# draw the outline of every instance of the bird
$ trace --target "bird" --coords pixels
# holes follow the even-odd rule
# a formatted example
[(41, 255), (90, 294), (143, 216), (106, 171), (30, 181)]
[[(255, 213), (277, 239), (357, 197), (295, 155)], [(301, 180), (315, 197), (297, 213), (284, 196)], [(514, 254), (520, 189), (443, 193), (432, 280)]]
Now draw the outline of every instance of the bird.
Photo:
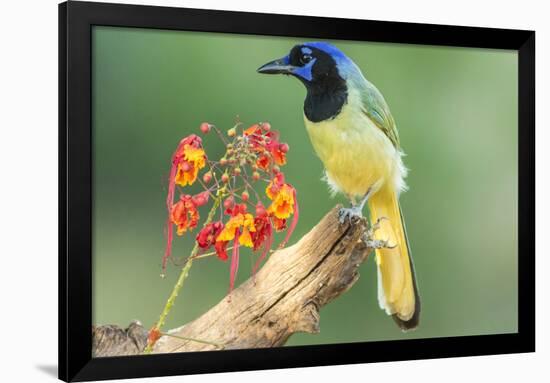
[(364, 205), (368, 203), (371, 226), (375, 226), (374, 237), (385, 246), (376, 246), (377, 284), (379, 306), (392, 317), (402, 331), (416, 329), (419, 323), (421, 305), (414, 267), (402, 212), (399, 202), (400, 193), (407, 188), (405, 181), (408, 171), (403, 162), (404, 153), (401, 148), (397, 128), (387, 103), (378, 88), (366, 79), (361, 70), (342, 50), (327, 42), (309, 42), (293, 46), (286, 56), (266, 63), (256, 70), (262, 74), (281, 74), (295, 77), (305, 86), (306, 94), (303, 106), (304, 124), (314, 149), (324, 166), (324, 177), (333, 193), (343, 193), (351, 201), (351, 207), (339, 209), (340, 222), (362, 216)]

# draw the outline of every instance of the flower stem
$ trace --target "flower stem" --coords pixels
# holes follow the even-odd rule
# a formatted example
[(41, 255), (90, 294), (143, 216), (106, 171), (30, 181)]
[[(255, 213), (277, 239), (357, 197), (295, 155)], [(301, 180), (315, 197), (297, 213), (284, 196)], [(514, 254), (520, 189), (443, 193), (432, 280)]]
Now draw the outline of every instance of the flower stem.
[[(211, 252), (205, 253), (198, 255), (195, 256), (194, 259), (195, 260), (209, 257), (217, 254), (216, 250)], [(234, 246), (230, 246), (225, 249), (227, 250), (232, 250)], [(275, 252), (275, 250), (271, 249), (269, 251), (270, 255), (271, 254)]]
[[(183, 267), (176, 283), (172, 291), (154, 328), (160, 331), (164, 325), (167, 317), (173, 306), (177, 297), (183, 286), (184, 282), (187, 278), (195, 256), (198, 252), (199, 249), (197, 241), (194, 246), (189, 257)], [(216, 197), (214, 201), (213, 205), (208, 215), (203, 227), (211, 223), (214, 215), (221, 201), (221, 197)], [(145, 354), (151, 354), (155, 342), (149, 342), (144, 351)]]

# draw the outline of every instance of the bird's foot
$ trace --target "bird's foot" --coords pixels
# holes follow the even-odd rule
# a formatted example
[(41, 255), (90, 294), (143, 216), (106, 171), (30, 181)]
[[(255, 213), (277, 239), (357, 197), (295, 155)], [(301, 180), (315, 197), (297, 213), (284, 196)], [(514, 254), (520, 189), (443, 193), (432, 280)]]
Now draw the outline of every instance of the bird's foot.
[(381, 221), (389, 219), (386, 217), (380, 217), (375, 223), (371, 225), (369, 229), (364, 234), (362, 239), (366, 246), (372, 249), (379, 249), (384, 248), (391, 249), (396, 247), (396, 244), (391, 245), (388, 240), (384, 240), (376, 239), (374, 234), (380, 227)]
[(382, 220), (388, 220), (388, 218), (386, 217), (379, 217), (374, 224), (372, 224), (366, 232), (366, 236), (369, 238), (374, 238), (374, 233), (380, 228)]
[(353, 206), (349, 208), (341, 208), (338, 213), (339, 221), (343, 225), (347, 220), (350, 224), (354, 221), (363, 218), (362, 211), (362, 209), (358, 206)]
[(396, 244), (392, 244), (387, 240), (372, 239), (366, 235), (363, 237), (363, 241), (368, 248), (375, 249), (392, 249), (396, 247), (397, 246)]

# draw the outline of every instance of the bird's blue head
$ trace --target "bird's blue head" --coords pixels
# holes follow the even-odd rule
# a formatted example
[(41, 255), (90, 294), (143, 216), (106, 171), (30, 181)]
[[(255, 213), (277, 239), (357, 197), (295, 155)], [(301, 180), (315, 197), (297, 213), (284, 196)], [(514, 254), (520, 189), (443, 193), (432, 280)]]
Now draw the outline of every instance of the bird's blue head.
[(294, 46), (291, 50), (289, 54), (281, 58), (270, 62), (262, 66), (258, 70), (259, 73), (270, 74), (282, 74), (291, 75), (301, 80), (306, 86), (311, 83), (325, 79), (331, 76), (339, 77), (345, 80), (345, 70), (350, 67), (351, 60), (341, 51), (333, 45), (323, 42), (309, 42), (303, 44)]
[(311, 121), (320, 121), (324, 119), (331, 118), (338, 114), (347, 100), (348, 87), (347, 79), (353, 76), (358, 69), (345, 54), (333, 45), (323, 42), (308, 42), (293, 47), (288, 55), (261, 66), (257, 71), (264, 74), (281, 74), (290, 75), (300, 80), (305, 86), (307, 90), (307, 95), (304, 105), (304, 112)]

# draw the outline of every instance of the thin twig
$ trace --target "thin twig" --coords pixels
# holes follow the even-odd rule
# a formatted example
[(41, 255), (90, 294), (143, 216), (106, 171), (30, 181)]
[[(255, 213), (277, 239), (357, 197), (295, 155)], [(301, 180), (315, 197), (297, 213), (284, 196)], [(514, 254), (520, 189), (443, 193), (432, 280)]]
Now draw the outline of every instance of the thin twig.
[(190, 341), (200, 343), (211, 345), (217, 347), (221, 349), (225, 348), (223, 344), (221, 344), (209, 341), (202, 340), (194, 338), (184, 337), (167, 333), (162, 333), (163, 336), (167, 336), (172, 337), (186, 341)]
[[(183, 286), (184, 282), (187, 278), (195, 256), (198, 252), (199, 248), (196, 241), (190, 256), (187, 260), (181, 271), (177, 281), (160, 315), (159, 319), (155, 325), (154, 328), (160, 331), (163, 326), (164, 326), (166, 318), (171, 310), (179, 293)], [(218, 197), (214, 199), (214, 203), (208, 215), (203, 227), (210, 223), (220, 203), (220, 198)], [(154, 346), (154, 342), (149, 342), (144, 351), (145, 354), (150, 354)]]

